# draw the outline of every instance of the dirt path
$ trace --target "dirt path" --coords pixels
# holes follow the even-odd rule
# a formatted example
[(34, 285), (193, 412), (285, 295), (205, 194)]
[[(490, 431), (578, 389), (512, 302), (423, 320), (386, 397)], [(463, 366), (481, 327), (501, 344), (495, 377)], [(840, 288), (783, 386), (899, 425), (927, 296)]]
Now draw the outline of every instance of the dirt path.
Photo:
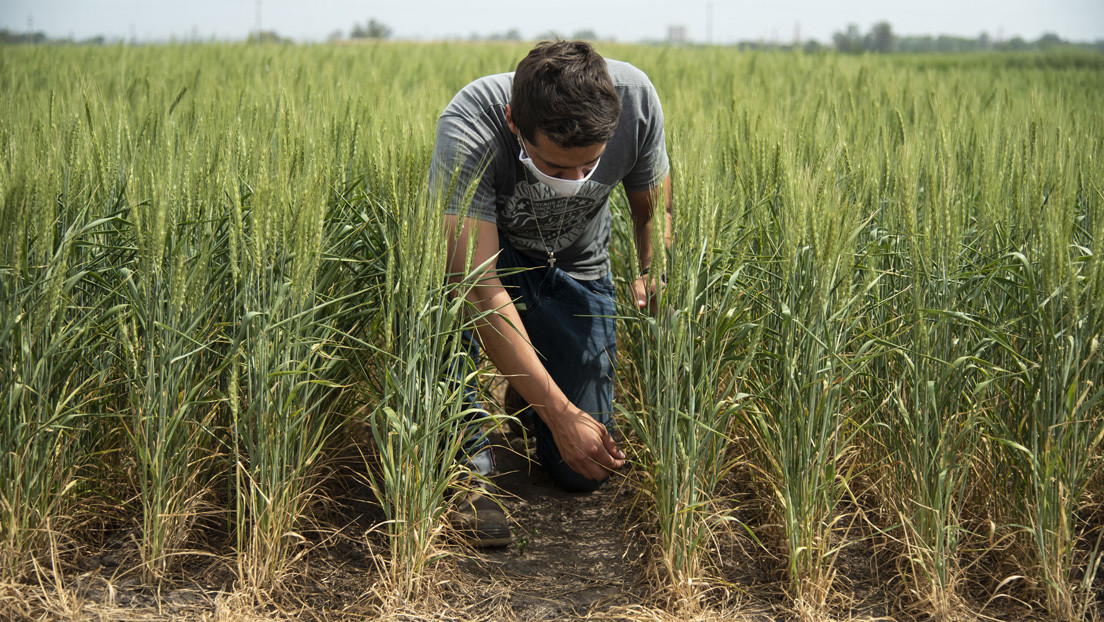
[(589, 494), (566, 493), (557, 488), (535, 461), (529, 461), (521, 437), (496, 435), (492, 437), (499, 473), (494, 482), (504, 492), (503, 503), (514, 523), (515, 543), (507, 547), (484, 550), (462, 562), (463, 568), (474, 576), (485, 575), (486, 588), (503, 594), (507, 610), (521, 620), (561, 620), (580, 616), (591, 610), (641, 601), (639, 593), (645, 570), (645, 545), (624, 510), (631, 500), (632, 492), (615, 477), (599, 490)]

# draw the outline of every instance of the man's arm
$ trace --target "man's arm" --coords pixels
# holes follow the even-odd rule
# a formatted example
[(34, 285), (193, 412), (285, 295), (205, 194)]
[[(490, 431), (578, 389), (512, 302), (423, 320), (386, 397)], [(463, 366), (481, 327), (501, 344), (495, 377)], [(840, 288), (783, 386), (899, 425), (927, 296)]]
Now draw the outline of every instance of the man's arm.
[(655, 205), (663, 200), (665, 222), (663, 231), (665, 245), (671, 245), (671, 195), (670, 176), (667, 175), (661, 185), (649, 190), (626, 192), (634, 228), (634, 239), (640, 267), (649, 269), (649, 275), (641, 275), (635, 280), (633, 291), (637, 307), (641, 309), (649, 307), (653, 313), (658, 309), (656, 296), (661, 286), (662, 275), (651, 271), (653, 256), (653, 229)]
[[(625, 458), (605, 427), (571, 403), (552, 379), (538, 357), (521, 322), (518, 312), (497, 274), (495, 262), (488, 264), (478, 285), (470, 290), (466, 298), (483, 316), (476, 329), (484, 350), (500, 372), (508, 377), (513, 386), (548, 426), (566, 464), (579, 474), (594, 480), (604, 480), (611, 470), (623, 466)], [(444, 225), (450, 274), (466, 274), (474, 266), (479, 266), (496, 256), (500, 249), (496, 224), (476, 219), (445, 215)], [(466, 257), (471, 235), (475, 237), (474, 250), (470, 259)]]

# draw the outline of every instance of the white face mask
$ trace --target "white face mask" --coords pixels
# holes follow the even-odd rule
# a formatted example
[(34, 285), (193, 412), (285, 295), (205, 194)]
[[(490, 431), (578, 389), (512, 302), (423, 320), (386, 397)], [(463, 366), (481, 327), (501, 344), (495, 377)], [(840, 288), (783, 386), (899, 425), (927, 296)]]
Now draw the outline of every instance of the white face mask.
[[(583, 178), (575, 180), (568, 180), (549, 176), (538, 169), (537, 167), (527, 155), (522, 145), (519, 155), (519, 159), (536, 177), (538, 181), (552, 189), (555, 194), (566, 197), (574, 196), (590, 178), (597, 168), (600, 158), (596, 160), (593, 167)], [(519, 138), (519, 144), (521, 144), (520, 136)]]

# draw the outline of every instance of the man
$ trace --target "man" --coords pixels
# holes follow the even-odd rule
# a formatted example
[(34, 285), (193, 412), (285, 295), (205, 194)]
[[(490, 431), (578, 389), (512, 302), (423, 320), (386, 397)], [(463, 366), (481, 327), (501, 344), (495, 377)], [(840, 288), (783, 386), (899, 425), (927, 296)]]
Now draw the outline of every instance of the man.
[[(510, 391), (530, 406), (538, 459), (560, 488), (589, 493), (626, 459), (611, 435), (614, 366), (616, 351), (614, 292), (608, 257), (611, 223), (609, 194), (622, 183), (630, 206), (641, 276), (633, 283), (638, 306), (649, 305), (658, 283), (646, 274), (651, 263), (654, 207), (661, 199), (669, 215), (669, 180), (662, 111), (655, 90), (645, 74), (627, 63), (604, 59), (586, 42), (557, 41), (538, 44), (519, 64), (515, 72), (484, 77), (468, 85), (456, 95), (439, 118), (430, 175), (430, 190), (444, 201), (449, 270), (456, 275), (485, 264), (485, 279), (467, 297), (479, 311), (495, 311), (477, 328), (478, 340), (497, 369), (509, 379)], [(475, 496), (461, 514), (461, 530), (475, 546), (501, 545), (511, 541), (506, 517), (492, 500)], [(465, 446), (472, 469), (487, 476), (494, 467), (487, 438), (477, 435)]]

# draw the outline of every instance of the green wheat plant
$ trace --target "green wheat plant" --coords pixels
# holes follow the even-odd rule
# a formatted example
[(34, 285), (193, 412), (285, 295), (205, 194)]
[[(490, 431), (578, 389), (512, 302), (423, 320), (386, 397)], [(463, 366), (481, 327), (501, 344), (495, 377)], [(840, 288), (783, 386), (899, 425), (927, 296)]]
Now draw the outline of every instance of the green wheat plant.
[(358, 340), (365, 355), (359, 357), (358, 370), (369, 406), (368, 423), (376, 445), (368, 470), (371, 489), (381, 505), (390, 555), (385, 571), (386, 598), (406, 599), (425, 592), (432, 565), (441, 555), (448, 503), (466, 486), (475, 482), (462, 461), (462, 445), (471, 428), (490, 424), (491, 416), (471, 402), (467, 385), (476, 382), (481, 373), (467, 353), (469, 347), (462, 331), (471, 331), (480, 317), (466, 301), (468, 291), (479, 284), (479, 266), (466, 276), (447, 274), (440, 205), (427, 196), (424, 173), (427, 161), (401, 149), (383, 150), (376, 157), (377, 167), (369, 178), (369, 188), (377, 192), (362, 199), (356, 227), (364, 248), (376, 248), (383, 252), (375, 266), (363, 265), (361, 278), (376, 279), (371, 307), (379, 310), (369, 333), (377, 341)]
[[(136, 464), (136, 485), (142, 507), (141, 553), (146, 571), (153, 577), (164, 577), (186, 544), (203, 496), (208, 492), (205, 479), (210, 467), (214, 438), (211, 431), (218, 411), (215, 393), (222, 360), (211, 349), (219, 339), (217, 321), (223, 300), (211, 293), (224, 276), (228, 267), (212, 261), (219, 240), (225, 238), (221, 224), (226, 221), (215, 212), (219, 204), (204, 197), (168, 195), (131, 205), (128, 227), (134, 250), (132, 260), (116, 268), (118, 297), (122, 310), (116, 315), (117, 338), (126, 370), (128, 401), (126, 430)], [(171, 176), (185, 174), (169, 159), (165, 174)], [(139, 186), (135, 194), (157, 191)]]
[(991, 338), (976, 320), (958, 310), (958, 271), (945, 263), (931, 267), (915, 266), (900, 279), (884, 276), (883, 286), (887, 297), (906, 291), (902, 321), (905, 334), (885, 352), (894, 361), (877, 370), (877, 377), (886, 381), (888, 400), (872, 431), (888, 467), (890, 493), (886, 500), (900, 520), (909, 566), (903, 573), (913, 579), (912, 588), (924, 609), (949, 618), (962, 608), (959, 586), (962, 576), (960, 554), (966, 535), (960, 519), (979, 450), (982, 412), (976, 401), (970, 399), (988, 367), (984, 359)]
[[(981, 438), (984, 410), (975, 390), (991, 379), (992, 365), (986, 360), (1002, 339), (975, 315), (977, 307), (969, 302), (977, 284), (984, 282), (985, 272), (974, 267), (982, 261), (977, 252), (976, 228), (968, 227), (963, 212), (953, 206), (962, 199), (963, 183), (941, 161), (912, 158), (910, 135), (906, 146), (896, 149), (902, 164), (895, 173), (887, 170), (879, 191), (888, 195), (892, 187), (897, 199), (880, 213), (872, 228), (877, 238), (866, 254), (870, 267), (881, 275), (875, 289), (880, 302), (874, 306), (868, 325), (883, 338), (883, 352), (870, 363), (868, 378), (875, 378), (872, 394), (882, 396), (870, 433), (885, 467), (885, 505), (901, 526), (903, 577), (908, 577), (919, 608), (951, 620), (965, 607), (960, 590), (963, 577), (962, 552), (970, 538), (963, 516), (967, 495), (983, 461)], [(905, 130), (898, 114), (891, 125), (899, 143), (906, 143)]]
[(101, 325), (105, 313), (95, 296), (86, 296), (97, 261), (94, 253), (82, 253), (80, 248), (104, 222), (90, 219), (88, 209), (75, 209), (56, 223), (60, 232), (53, 245), (44, 237), (13, 242), (27, 245), (24, 265), (7, 265), (0, 272), (0, 354), (5, 362), (0, 370), (0, 402), (4, 406), (0, 420), (0, 574), (11, 581), (30, 572), (30, 560), (41, 560), (49, 545), (48, 530), (66, 525), (67, 511), (73, 502), (72, 491), (79, 483), (78, 473), (85, 460), (79, 444), (86, 439), (86, 431), (104, 396), (98, 390), (106, 364), (97, 353), (104, 351), (107, 339)]
[[(226, 382), (235, 497), (233, 524), (237, 542), (239, 579), (254, 598), (263, 599), (293, 569), (290, 565), (306, 541), (326, 441), (334, 432), (333, 408), (342, 384), (337, 342), (339, 331), (334, 313), (342, 297), (340, 263), (325, 259), (339, 243), (340, 221), (327, 219), (335, 200), (328, 187), (329, 171), (313, 134), (295, 124), (303, 122), (291, 103), (280, 97), (274, 103), (275, 125), (288, 130), (275, 145), (247, 142), (227, 176), (229, 217), (228, 264), (232, 269), (228, 320), (232, 327)], [(331, 135), (335, 149), (345, 144), (341, 137)], [(254, 183), (243, 185), (239, 176), (248, 174)]]
[(745, 411), (743, 418), (781, 521), (790, 588), (799, 615), (814, 618), (824, 614), (835, 578), (834, 559), (842, 545), (836, 532), (839, 518), (836, 511), (848, 488), (848, 456), (854, 437), (864, 424), (864, 408), (853, 402), (849, 388), (863, 372), (865, 341), (859, 323), (869, 290), (877, 281), (854, 277), (852, 269), (860, 252), (857, 242), (865, 227), (854, 207), (846, 202), (848, 189), (836, 180), (807, 172), (788, 174), (776, 162), (772, 167), (785, 182), (786, 194), (770, 199), (776, 211), (775, 222), (758, 230), (757, 247), (768, 255), (757, 258), (763, 314), (763, 374), (768, 380), (761, 389), (762, 407)]
[[(672, 600), (684, 606), (697, 605), (719, 575), (711, 569), (717, 530), (726, 517), (717, 502), (718, 486), (732, 465), (728, 452), (746, 369), (753, 358), (757, 327), (747, 319), (737, 235), (740, 231), (729, 206), (704, 175), (692, 171), (713, 171), (707, 163), (700, 168), (677, 168), (671, 231), (665, 230), (664, 218), (653, 216), (653, 249), (665, 249), (664, 239), (674, 238), (667, 252), (654, 254), (650, 272), (661, 292), (657, 301), (658, 311), (638, 310), (632, 300), (623, 313), (625, 326), (621, 349), (629, 362), (631, 407), (621, 409), (638, 445), (636, 452), (658, 534), (656, 553), (661, 583), (668, 587)], [(632, 276), (638, 268), (629, 264), (623, 271)]]
[(1027, 360), (1008, 412), (992, 420), (998, 440), (1006, 446), (1020, 483), (1014, 502), (1029, 534), (1037, 570), (1051, 613), (1063, 620), (1084, 620), (1095, 605), (1092, 584), (1100, 567), (1101, 541), (1078, 528), (1078, 515), (1088, 493), (1087, 486), (1101, 464), (1101, 446), (1104, 442), (1104, 361), (1104, 296), (1102, 292), (1100, 195), (1080, 192), (1091, 218), (1081, 219), (1061, 212), (1072, 204), (1060, 189), (1074, 187), (1053, 179), (1046, 202), (1053, 206), (1039, 211), (1037, 248), (1009, 254), (1006, 266), (1008, 278), (1023, 301), (1016, 328), (1016, 353)]

